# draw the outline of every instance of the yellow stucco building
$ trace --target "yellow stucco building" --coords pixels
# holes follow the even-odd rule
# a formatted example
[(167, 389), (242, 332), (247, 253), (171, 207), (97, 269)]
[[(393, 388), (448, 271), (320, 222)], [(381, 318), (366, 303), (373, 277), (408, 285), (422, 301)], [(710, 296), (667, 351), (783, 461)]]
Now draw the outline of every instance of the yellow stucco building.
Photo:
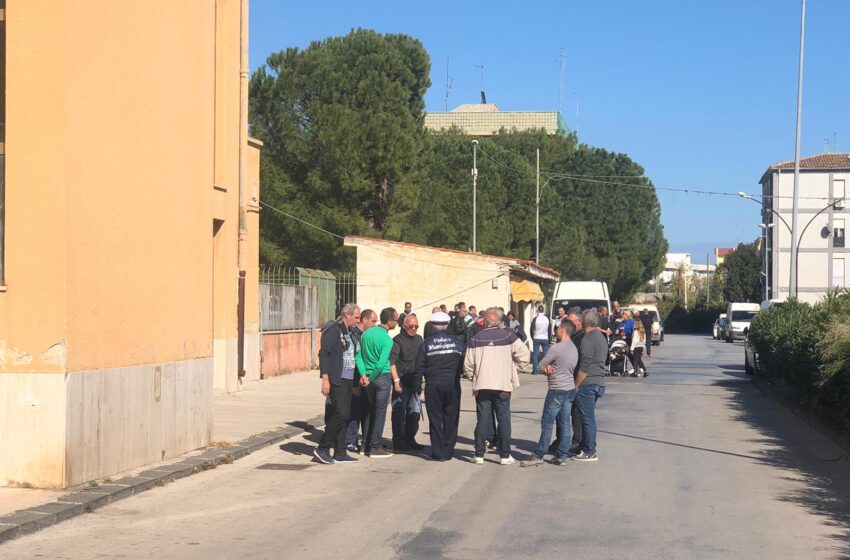
[(5, 0), (0, 8), (4, 21), (4, 172), (0, 218), (0, 466), (0, 485), (69, 486), (177, 455), (210, 443), (213, 387), (237, 391), (242, 379), (259, 376), (257, 281), (259, 198), (259, 144), (247, 136), (247, 0), (176, 2), (168, 0), (75, 1)]

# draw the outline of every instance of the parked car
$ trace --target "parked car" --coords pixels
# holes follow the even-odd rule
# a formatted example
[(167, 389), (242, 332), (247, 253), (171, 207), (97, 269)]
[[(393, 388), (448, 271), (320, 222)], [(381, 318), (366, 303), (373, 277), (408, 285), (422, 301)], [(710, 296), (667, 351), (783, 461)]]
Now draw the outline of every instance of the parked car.
[(752, 320), (760, 312), (760, 305), (754, 303), (735, 302), (727, 304), (727, 320), (725, 328), (724, 336), (726, 343), (731, 343), (738, 339), (744, 339)]
[(753, 331), (751, 327), (747, 331), (746, 339), (744, 339), (745, 345), (745, 371), (747, 375), (753, 375), (757, 374), (759, 369), (758, 358), (758, 354), (756, 349), (752, 343), (752, 335)]
[(715, 321), (713, 325), (712, 332), (713, 339), (718, 340), (721, 338), (723, 332), (723, 327), (721, 323), (721, 320), (725, 319), (726, 315), (725, 313), (721, 313)]

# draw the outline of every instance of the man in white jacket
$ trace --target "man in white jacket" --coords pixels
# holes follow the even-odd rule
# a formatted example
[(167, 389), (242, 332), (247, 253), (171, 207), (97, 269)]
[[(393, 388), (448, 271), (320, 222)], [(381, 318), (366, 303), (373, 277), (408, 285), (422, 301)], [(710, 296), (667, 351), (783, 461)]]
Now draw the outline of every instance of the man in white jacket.
[(531, 322), (532, 358), (532, 374), (537, 374), (539, 361), (546, 353), (548, 349), (550, 341), (551, 327), (549, 318), (545, 314), (545, 306), (539, 305), (537, 309), (538, 313)]
[(495, 411), (498, 434), (500, 461), (502, 465), (507, 465), (515, 462), (510, 450), (511, 440), (510, 399), (512, 391), (520, 386), (517, 367), (526, 367), (529, 361), (529, 350), (514, 332), (501, 328), (501, 314), (497, 308), (488, 308), (484, 314), (486, 327), (471, 339), (467, 348), (464, 364), (465, 374), (472, 378), (473, 390), (476, 400), (477, 423), (475, 431), (475, 464), (483, 464), (486, 450), (486, 440), (496, 432), (492, 424)]

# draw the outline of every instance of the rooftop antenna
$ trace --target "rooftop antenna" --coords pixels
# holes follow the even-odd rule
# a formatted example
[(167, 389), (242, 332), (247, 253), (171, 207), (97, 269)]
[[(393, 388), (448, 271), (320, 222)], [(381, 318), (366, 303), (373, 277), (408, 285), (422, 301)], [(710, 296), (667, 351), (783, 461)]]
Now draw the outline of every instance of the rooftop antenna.
[(449, 73), (449, 56), (447, 56), (445, 63), (441, 62), (435, 62), (435, 64), (440, 65), (445, 65), (446, 69), (445, 87), (444, 110), (448, 113), (448, 103), (450, 91), (453, 84), (453, 79)]
[(475, 67), (480, 69), (480, 84), (481, 104), (487, 104), (486, 97), (484, 87), (484, 65), (477, 65), (476, 63)]
[(558, 109), (559, 112), (563, 112), (563, 106), (565, 87), (565, 71), (566, 49), (561, 47), (560, 54), (554, 62), (559, 64), (559, 86)]

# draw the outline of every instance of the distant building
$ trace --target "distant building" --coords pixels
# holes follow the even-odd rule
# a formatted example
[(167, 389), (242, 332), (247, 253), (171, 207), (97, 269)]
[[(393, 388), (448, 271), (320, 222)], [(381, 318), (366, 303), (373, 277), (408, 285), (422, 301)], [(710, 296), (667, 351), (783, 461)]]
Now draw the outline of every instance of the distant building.
[(660, 276), (662, 283), (669, 283), (680, 269), (682, 268), (686, 277), (699, 276), (704, 277), (714, 273), (715, 269), (715, 265), (705, 264), (693, 264), (691, 261), (691, 253), (667, 253), (665, 267)]
[(719, 266), (723, 263), (726, 257), (730, 254), (736, 250), (733, 248), (714, 248), (714, 254), (716, 261), (716, 265)]
[[(821, 298), (830, 287), (848, 288), (846, 267), (850, 251), (845, 245), (845, 229), (848, 216), (847, 203), (832, 205), (844, 201), (846, 196), (846, 184), (850, 176), (850, 154), (827, 153), (804, 158), (800, 162), (800, 173), (798, 215), (798, 298), (803, 301), (814, 302)], [(791, 250), (791, 232), (794, 161), (785, 161), (770, 166), (760, 179), (764, 204), (761, 220), (770, 229), (764, 249), (767, 251), (767, 277), (765, 292), (766, 298), (785, 298), (789, 295)]]
[(559, 111), (501, 111), (496, 104), (463, 104), (449, 112), (433, 112), (425, 114), (425, 127), (435, 131), (446, 130), (456, 127), (462, 130), (468, 136), (492, 136), (498, 133), (501, 129), (521, 131), (536, 129), (542, 129), (551, 135), (568, 136), (570, 132), (565, 121)]

